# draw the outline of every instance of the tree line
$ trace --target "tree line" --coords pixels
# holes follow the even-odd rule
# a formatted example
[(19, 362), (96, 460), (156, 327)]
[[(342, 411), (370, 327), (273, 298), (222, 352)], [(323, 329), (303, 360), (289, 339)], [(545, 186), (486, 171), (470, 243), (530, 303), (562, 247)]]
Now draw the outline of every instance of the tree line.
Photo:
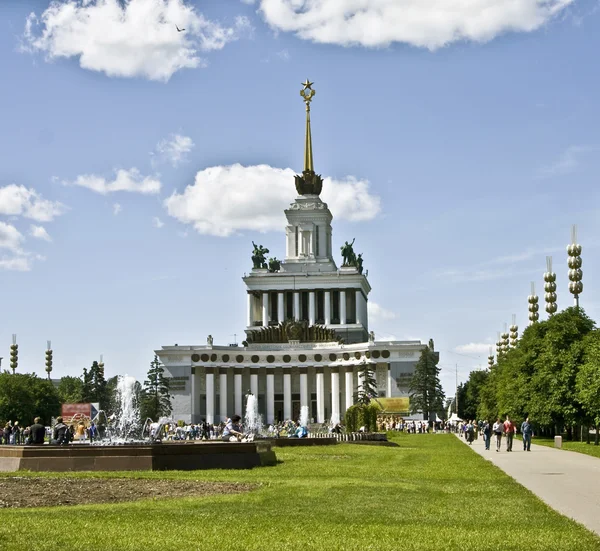
[[(67, 376), (61, 378), (57, 386), (51, 381), (33, 374), (11, 373), (7, 371), (0, 373), (0, 423), (17, 420), (23, 425), (31, 424), (36, 416), (40, 416), (45, 424), (50, 424), (51, 418), (59, 416), (62, 404), (69, 403), (98, 403), (101, 410), (111, 413), (117, 412), (119, 405), (116, 400), (117, 376), (106, 379), (102, 365), (95, 360), (89, 369), (84, 367), (81, 377)], [(142, 419), (151, 418), (155, 420), (162, 416), (168, 416), (172, 410), (168, 380), (164, 375), (164, 369), (155, 355), (143, 385), (137, 382), (134, 391), (134, 400), (140, 405), (140, 415)]]
[(490, 420), (508, 415), (515, 420), (529, 418), (539, 434), (552, 435), (565, 433), (569, 439), (583, 433), (589, 443), (589, 427), (596, 427), (595, 443), (598, 444), (598, 430), (600, 423), (600, 331), (582, 308), (572, 307), (551, 316), (548, 320), (534, 323), (526, 328), (515, 346), (498, 356), (494, 365), (487, 370), (471, 372), (468, 380), (459, 386), (457, 393), (459, 418), (468, 419), (486, 419)]

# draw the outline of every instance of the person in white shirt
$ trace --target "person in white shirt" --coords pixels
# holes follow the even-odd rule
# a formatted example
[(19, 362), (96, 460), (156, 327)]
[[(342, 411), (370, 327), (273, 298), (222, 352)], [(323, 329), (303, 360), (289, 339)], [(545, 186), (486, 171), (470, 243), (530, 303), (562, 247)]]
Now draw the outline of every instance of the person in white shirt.
[(502, 422), (501, 422), (499, 418), (497, 418), (497, 419), (493, 426), (493, 431), (495, 436), (496, 442), (496, 451), (498, 452), (500, 451), (502, 435), (504, 426)]

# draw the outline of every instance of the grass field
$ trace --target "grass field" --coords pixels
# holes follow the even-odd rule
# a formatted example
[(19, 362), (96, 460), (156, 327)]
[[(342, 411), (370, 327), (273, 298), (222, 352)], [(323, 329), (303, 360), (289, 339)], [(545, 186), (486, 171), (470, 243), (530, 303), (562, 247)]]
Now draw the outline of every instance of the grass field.
[[(600, 458), (600, 445), (596, 447), (593, 443), (593, 435), (592, 437), (592, 441), (589, 445), (585, 442), (573, 441), (565, 440), (563, 437), (562, 449), (573, 451)], [(551, 437), (534, 437), (532, 440), (532, 444), (545, 445), (543, 446), (554, 447), (554, 439)]]
[[(600, 550), (600, 539), (582, 527), (553, 511), (490, 463), (479, 456), (452, 435), (393, 435), (400, 448), (350, 445), (276, 449), (280, 465), (248, 471), (215, 471), (148, 473), (83, 473), (78, 476), (132, 477), (230, 481), (259, 483), (261, 487), (249, 493), (214, 497), (140, 501), (132, 503), (32, 509), (8, 509), (0, 511), (0, 547), (1, 551), (74, 550), (141, 550), (148, 551), (189, 550), (375, 550), (379, 551), (444, 550), (574, 550)], [(55, 479), (60, 485), (63, 475)]]

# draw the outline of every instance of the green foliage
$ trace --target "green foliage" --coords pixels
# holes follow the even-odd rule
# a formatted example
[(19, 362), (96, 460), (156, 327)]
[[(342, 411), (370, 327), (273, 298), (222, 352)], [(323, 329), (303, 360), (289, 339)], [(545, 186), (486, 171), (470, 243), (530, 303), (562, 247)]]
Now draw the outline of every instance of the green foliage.
[(344, 417), (346, 429), (347, 432), (357, 432), (360, 428), (364, 426), (367, 432), (377, 432), (377, 416), (381, 409), (375, 404), (365, 404), (359, 403), (352, 406), (347, 409)]
[(458, 415), (461, 419), (470, 420), (478, 420), (477, 411), (480, 401), (480, 396), (482, 388), (485, 384), (489, 375), (488, 371), (479, 370), (471, 372), (468, 381), (458, 386)]
[(160, 363), (156, 354), (151, 364), (141, 394), (140, 414), (142, 419), (150, 418), (156, 421), (161, 417), (165, 416), (169, 416), (172, 411), (171, 398), (168, 379), (164, 377), (164, 369)]
[(61, 403), (78, 403), (82, 402), (83, 390), (83, 383), (80, 377), (64, 376), (60, 380), (57, 390)]
[(99, 365), (95, 360), (89, 370), (83, 368), (83, 373), (82, 396), (81, 401), (85, 403), (99, 403), (102, 410), (107, 410), (110, 403), (111, 395), (104, 374), (104, 367)]
[(582, 407), (586, 419), (592, 422), (596, 425), (600, 425), (600, 330), (597, 329), (587, 334), (583, 343), (584, 355), (583, 362), (576, 376), (576, 388), (578, 400)]
[(372, 398), (377, 397), (377, 391), (375, 374), (371, 364), (369, 364), (363, 361), (358, 368), (358, 378), (360, 382), (358, 390), (354, 397), (354, 401), (359, 404), (368, 405), (371, 401)]
[[(523, 419), (528, 416), (537, 427), (545, 427), (551, 430), (561, 431), (563, 427), (590, 420), (594, 407), (593, 393), (586, 394), (585, 390), (594, 377), (596, 360), (600, 356), (593, 351), (593, 341), (594, 327), (594, 323), (582, 309), (568, 308), (544, 321), (538, 322), (526, 328), (516, 346), (500, 357), (483, 382), (478, 372), (472, 372), (465, 387), (478, 387), (476, 401), (477, 419), (492, 419), (508, 415), (514, 419)], [(586, 362), (585, 357), (589, 358), (586, 375), (578, 375)], [(467, 406), (472, 407), (472, 402), (466, 397)], [(590, 408), (582, 407), (585, 401)]]
[(411, 380), (409, 389), (410, 401), (410, 409), (411, 413), (423, 412), (427, 420), (433, 421), (436, 413), (443, 415), (444, 409), (444, 394), (439, 377), (440, 369), (437, 365), (439, 361), (439, 353), (434, 351), (434, 344), (431, 338), (429, 344), (422, 352), (420, 358), (415, 366), (414, 374)]
[(35, 416), (40, 416), (45, 424), (49, 424), (52, 417), (60, 414), (60, 399), (57, 391), (51, 381), (39, 378), (34, 374), (13, 374), (6, 372), (0, 374), (0, 422), (17, 421), (22, 425), (31, 425)]

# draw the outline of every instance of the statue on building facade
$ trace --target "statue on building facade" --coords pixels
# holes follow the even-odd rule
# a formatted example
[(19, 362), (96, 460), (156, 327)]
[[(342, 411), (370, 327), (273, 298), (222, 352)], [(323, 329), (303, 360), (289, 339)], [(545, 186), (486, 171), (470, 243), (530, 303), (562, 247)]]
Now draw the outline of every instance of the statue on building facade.
[(207, 345), (212, 346), (213, 344), (213, 339), (212, 335), (208, 335), (207, 340)]
[(252, 256), (253, 268), (258, 269), (267, 269), (266, 256), (269, 252), (269, 249), (265, 248), (261, 245), (256, 245), (253, 240), (252, 243), (254, 248)]
[(374, 343), (375, 341), (375, 333), (372, 331), (370, 331), (369, 334), (369, 342)]
[(353, 245), (355, 241), (355, 237), (351, 243), (346, 242), (341, 248), (341, 253), (343, 258), (343, 262), (342, 266), (356, 266), (356, 257), (353, 249)]
[(358, 271), (359, 275), (363, 273), (363, 262), (362, 253), (359, 253), (356, 258), (356, 264)]
[(268, 265), (268, 269), (270, 273), (275, 273), (280, 271), (281, 267), (281, 261), (279, 260), (275, 257), (269, 259)]

